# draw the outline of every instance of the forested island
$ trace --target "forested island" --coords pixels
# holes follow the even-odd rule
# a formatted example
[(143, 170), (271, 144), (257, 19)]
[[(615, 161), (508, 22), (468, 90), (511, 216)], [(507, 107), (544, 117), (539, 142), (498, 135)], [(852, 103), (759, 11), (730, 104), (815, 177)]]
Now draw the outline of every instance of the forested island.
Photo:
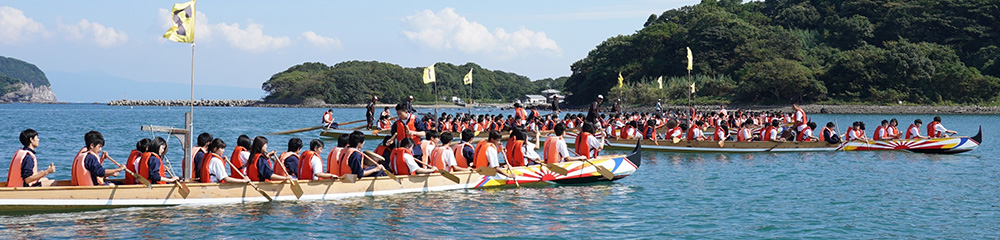
[(56, 96), (51, 90), (50, 84), (44, 73), (36, 65), (17, 59), (0, 56), (0, 102), (56, 102)]

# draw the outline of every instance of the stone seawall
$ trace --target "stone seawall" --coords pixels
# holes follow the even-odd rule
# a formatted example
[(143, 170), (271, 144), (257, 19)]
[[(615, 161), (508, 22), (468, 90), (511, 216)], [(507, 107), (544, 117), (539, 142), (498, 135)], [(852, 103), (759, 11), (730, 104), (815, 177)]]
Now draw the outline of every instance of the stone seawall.
[[(108, 103), (111, 106), (189, 106), (189, 100), (116, 100)], [(194, 106), (230, 107), (253, 107), (262, 105), (264, 103), (259, 100), (247, 100), (194, 100)]]

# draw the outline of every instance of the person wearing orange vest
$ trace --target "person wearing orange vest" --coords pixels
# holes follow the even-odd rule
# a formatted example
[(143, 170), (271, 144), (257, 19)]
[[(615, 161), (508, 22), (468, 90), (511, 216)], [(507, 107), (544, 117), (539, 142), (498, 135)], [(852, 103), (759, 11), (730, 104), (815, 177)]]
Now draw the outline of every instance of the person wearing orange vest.
[(581, 161), (587, 158), (584, 156), (571, 156), (568, 150), (567, 144), (563, 138), (566, 128), (562, 123), (560, 123), (555, 125), (553, 132), (554, 136), (548, 136), (543, 146), (544, 161), (547, 163), (556, 163), (568, 161)]
[(488, 135), (488, 139), (484, 141), (480, 141), (475, 148), (475, 154), (473, 167), (478, 168), (494, 168), (498, 174), (508, 177), (511, 177), (500, 168), (499, 159), (500, 152), (498, 147), (500, 143), (501, 135), (499, 131), (490, 131)]
[(707, 139), (705, 136), (703, 132), (703, 128), (706, 124), (702, 121), (696, 121), (695, 124), (690, 127), (689, 127), (686, 140), (691, 141), (703, 141)]
[(835, 144), (840, 143), (840, 138), (837, 133), (836, 130), (836, 125), (832, 122), (828, 122), (824, 128), (822, 128), (821, 132), (818, 136), (818, 140), (827, 142), (831, 144)]
[[(287, 150), (279, 155), (275, 164), (273, 168), (276, 174), (283, 176), (287, 176), (293, 179), (298, 179), (297, 172), (299, 168), (299, 151), (301, 151), (303, 144), (301, 139), (297, 138), (292, 138), (288, 140)], [(282, 164), (284, 166), (279, 166), (278, 164)]]
[(801, 132), (808, 126), (806, 125), (809, 121), (809, 119), (804, 110), (799, 107), (798, 105), (793, 103), (792, 107), (795, 111), (794, 116), (794, 121), (793, 126), (795, 126), (796, 131)]
[[(455, 155), (456, 150), (454, 150), (446, 143), (450, 143), (455, 137), (449, 132), (446, 132), (440, 135), (440, 139), (442, 143), (437, 147), (431, 151), (430, 165), (434, 168), (439, 169), (444, 169), (448, 171), (469, 171), (470, 169), (465, 164), (460, 164)], [(456, 145), (459, 147), (464, 147), (464, 145)]]
[(343, 154), (348, 147), (350, 134), (341, 134), (338, 138), (337, 145), (332, 148), (328, 155), (327, 160), (327, 167), (326, 172), (338, 176), (340, 176), (346, 173), (350, 173), (350, 169), (347, 163), (346, 159), (342, 159)]
[(797, 141), (804, 142), (809, 142), (816, 141), (819, 139), (817, 138), (812, 136), (813, 131), (817, 126), (818, 125), (814, 122), (811, 122), (807, 123), (807, 128), (803, 129), (803, 131), (799, 132), (796, 138)]
[(670, 139), (679, 138), (683, 137), (683, 131), (679, 123), (675, 120), (672, 119), (667, 121), (666, 126), (668, 129), (664, 137), (664, 139)]
[(262, 136), (258, 136), (254, 138), (250, 151), (250, 157), (247, 164), (247, 175), (250, 180), (259, 182), (268, 181), (283, 181), (291, 178), (273, 173), (271, 158), (275, 155), (276, 151), (267, 152), (268, 142), (267, 138)]
[(866, 136), (863, 131), (863, 123), (861, 122), (854, 122), (851, 128), (849, 128), (847, 133), (848, 139), (848, 141), (867, 141), (869, 140)]
[(899, 132), (898, 127), (898, 123), (897, 119), (894, 118), (889, 121), (889, 126), (888, 126), (886, 131), (887, 139), (898, 139), (903, 135)]
[(226, 166), (224, 162), (229, 160), (225, 157), (223, 157), (226, 145), (224, 141), (220, 138), (216, 138), (210, 142), (206, 149), (208, 153), (205, 156), (204, 161), (200, 169), (202, 178), (200, 180), (201, 183), (218, 183), (225, 182), (234, 183), (238, 182), (243, 183), (249, 182), (249, 179), (237, 178), (230, 177), (226, 170)]
[[(243, 178), (246, 174), (246, 168), (248, 160), (250, 157), (249, 150), (251, 147), (251, 142), (250, 138), (246, 135), (240, 135), (237, 140), (237, 145), (234, 149), (232, 154), (229, 160), (232, 163), (230, 167), (230, 177), (235, 178)], [(242, 175), (239, 173), (243, 173)]]
[[(420, 137), (424, 137), (427, 129), (423, 121), (422, 121), (413, 114), (409, 112), (406, 105), (401, 103), (396, 105), (395, 109), (397, 114), (397, 120), (391, 125), (390, 135), (395, 137), (394, 141), (397, 142), (405, 138), (410, 138), (414, 144), (420, 141)], [(413, 154), (422, 155), (421, 149), (415, 147)]]
[(724, 124), (717, 127), (716, 128), (712, 138), (714, 142), (715, 141), (722, 141), (727, 140), (728, 136), (728, 126)]
[(301, 162), (298, 171), (298, 176), (303, 180), (317, 180), (327, 178), (327, 179), (336, 177), (336, 175), (330, 173), (324, 172), (323, 163), (322, 159), (320, 157), (324, 147), (324, 143), (318, 139), (313, 139), (310, 143), (310, 150), (302, 152), (300, 160)]
[(161, 156), (163, 156), (168, 150), (168, 146), (166, 140), (161, 137), (155, 137), (147, 148), (148, 152), (144, 153), (139, 162), (137, 173), (146, 178), (155, 184), (160, 184), (177, 181), (180, 179), (176, 176), (166, 177), (164, 164)]
[(469, 168), (475, 156), (475, 147), (470, 143), (476, 133), (469, 129), (467, 129), (462, 131), (461, 136), (461, 142), (457, 144), (453, 147), (454, 153), (456, 160), (456, 164), (460, 167), (465, 168)]
[(922, 124), (922, 120), (920, 119), (916, 119), (913, 124), (910, 125), (906, 133), (905, 139), (926, 139), (930, 137), (921, 136), (920, 133), (920, 128)]
[(193, 157), (193, 164), (190, 168), (194, 169), (193, 173), (193, 179), (199, 179), (201, 171), (200, 171), (204, 157), (207, 152), (208, 145), (212, 142), (213, 138), (212, 135), (206, 132), (200, 133), (197, 138), (197, 146), (193, 147), (192, 149), (195, 153)]
[(784, 141), (785, 139), (779, 137), (778, 132), (778, 127), (780, 124), (780, 120), (775, 119), (765, 126), (762, 131), (760, 136), (762, 141)]
[(9, 168), (8, 179), (6, 187), (44, 187), (51, 186), (56, 182), (47, 178), (47, 175), (55, 172), (54, 164), (50, 163), (47, 169), (41, 172), (37, 171), (37, 161), (34, 150), (39, 146), (39, 140), (37, 131), (30, 129), (26, 129), (19, 134), (19, 139), (24, 147), (16, 151)]
[(328, 109), (323, 115), (322, 120), (322, 124), (324, 128), (335, 128), (337, 127), (334, 122), (335, 118), (332, 115), (332, 109)]
[(363, 153), (359, 150), (364, 148), (365, 134), (359, 131), (353, 131), (348, 138), (348, 148), (346, 148), (342, 154), (346, 159), (347, 165), (350, 171), (346, 172), (342, 171), (344, 173), (354, 174), (360, 178), (368, 176), (376, 177), (379, 176), (386, 176), (381, 170), (385, 169), (382, 164), (377, 164), (366, 168)]
[(435, 170), (421, 167), (412, 154), (411, 148), (412, 150), (414, 147), (414, 143), (410, 138), (405, 138), (399, 141), (399, 145), (394, 149), (390, 158), (392, 171), (397, 175), (406, 175), (427, 174), (436, 172)]
[(888, 120), (882, 120), (880, 125), (874, 130), (874, 132), (872, 140), (883, 140), (888, 138), (887, 131), (888, 126), (889, 124)]
[(98, 131), (90, 131), (84, 135), (86, 147), (81, 150), (74, 159), (73, 166), (71, 172), (71, 184), (75, 186), (87, 186), (104, 185), (104, 178), (107, 176), (117, 176), (118, 172), (124, 170), (124, 168), (112, 169), (104, 169), (101, 163), (108, 153), (104, 152), (99, 158), (98, 156), (102, 151), (105, 142), (103, 136)]
[[(135, 149), (131, 151), (126, 161), (125, 165), (127, 169), (133, 172), (138, 172), (138, 161), (143, 153), (147, 152), (147, 147), (151, 140), (148, 138), (144, 138), (137, 142)], [(137, 179), (130, 174), (126, 174), (124, 184), (129, 185), (133, 184), (137, 184)]]
[(414, 155), (415, 158), (418, 159), (421, 164), (425, 169), (430, 167), (424, 163), (429, 163), (430, 155), (431, 151), (436, 147), (439, 140), (439, 135), (437, 131), (433, 130), (426, 130), (425, 133), (425, 139), (419, 142), (419, 144), (413, 148), (420, 148), (420, 155)]
[(514, 111), (515, 111), (514, 115), (513, 115), (516, 122), (515, 123), (519, 126), (523, 126), (525, 125), (528, 118), (528, 114), (527, 112), (520, 103), (515, 103), (514, 106)]
[(940, 116), (935, 116), (932, 122), (927, 125), (927, 133), (930, 138), (940, 138), (947, 137), (947, 134), (951, 134), (954, 135), (958, 132), (947, 129), (941, 124), (942, 120)]
[(581, 128), (580, 134), (577, 136), (576, 141), (574, 146), (577, 154), (587, 157), (588, 159), (592, 159), (597, 157), (599, 153), (603, 148), (603, 139), (599, 139), (595, 136), (593, 134), (595, 128), (593, 124), (589, 122), (584, 122)]
[(752, 123), (752, 121), (748, 120), (742, 124), (738, 130), (737, 134), (736, 141), (741, 142), (749, 142), (753, 140), (752, 132), (749, 128)]

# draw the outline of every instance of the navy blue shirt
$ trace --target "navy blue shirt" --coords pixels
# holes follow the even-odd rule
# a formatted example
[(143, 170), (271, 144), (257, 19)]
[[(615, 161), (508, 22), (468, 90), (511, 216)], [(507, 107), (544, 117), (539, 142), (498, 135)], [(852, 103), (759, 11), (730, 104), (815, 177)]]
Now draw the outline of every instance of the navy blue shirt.
[(472, 165), (471, 164), (474, 158), (474, 148), (471, 146), (464, 146), (462, 152), (463, 157), (468, 161), (466, 166)]
[(289, 176), (294, 176), (297, 180), (298, 162), (299, 158), (298, 157), (294, 155), (290, 155), (289, 157), (285, 158), (284, 163), (284, 165)]
[(348, 164), (351, 169), (351, 172), (359, 177), (363, 177), (364, 170), (363, 166), (362, 161), (363, 160), (361, 154), (358, 152), (354, 152), (349, 156), (348, 160)]
[(194, 178), (200, 178), (200, 170), (202, 161), (204, 157), (205, 153), (201, 149), (196, 152), (196, 153), (193, 159), (193, 169), (196, 169), (193, 174)]
[[(21, 179), (25, 179), (29, 177), (34, 174), (35, 158), (28, 154), (26, 154), (22, 160), (21, 173)], [(35, 151), (29, 147), (25, 147), (21, 149), (23, 150), (30, 151), (34, 155)], [(24, 182), (24, 186), (27, 187), (28, 182)]]
[(98, 160), (98, 157), (93, 154), (87, 153), (87, 154), (84, 160), (84, 165), (85, 169), (91, 173), (91, 178), (93, 185), (97, 185), (98, 181), (97, 180), (98, 177), (105, 177), (105, 170)]
[(270, 179), (272, 174), (273, 174), (273, 170), (271, 166), (269, 165), (266, 157), (262, 156), (260, 156), (257, 160), (258, 175), (260, 179), (260, 181), (264, 181), (266, 179)]
[(147, 162), (148, 168), (148, 180), (155, 183), (156, 182), (160, 181), (163, 176), (159, 174), (161, 162), (162, 161), (159, 157), (155, 155), (151, 155), (148, 160)]

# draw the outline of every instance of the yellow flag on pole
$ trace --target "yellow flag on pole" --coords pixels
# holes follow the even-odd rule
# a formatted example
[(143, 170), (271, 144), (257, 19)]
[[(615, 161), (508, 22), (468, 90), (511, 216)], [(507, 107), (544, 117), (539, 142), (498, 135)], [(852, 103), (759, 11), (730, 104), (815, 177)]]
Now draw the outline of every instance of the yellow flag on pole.
[(659, 89), (663, 89), (662, 76), (661, 76), (657, 78), (657, 82), (659, 86)]
[(691, 92), (691, 93), (695, 93), (696, 89), (695, 88), (695, 84), (693, 81), (690, 86)]
[(619, 88), (623, 87), (623, 78), (621, 72), (619, 72), (618, 77), (618, 86)]
[(688, 47), (686, 47), (687, 53), (687, 70), (689, 71), (693, 70), (693, 57), (691, 49)]
[(163, 37), (172, 41), (186, 43), (193, 43), (195, 35), (195, 7), (196, 1), (193, 0), (189, 2), (174, 4), (171, 13), (171, 18), (173, 24), (163, 36)]
[(471, 85), (473, 80), (472, 74), (473, 70), (473, 69), (470, 68), (470, 71), (464, 76), (463, 81), (465, 85)]
[(436, 77), (435, 73), (434, 64), (430, 66), (425, 68), (423, 74), (423, 83), (428, 84), (436, 81)]

